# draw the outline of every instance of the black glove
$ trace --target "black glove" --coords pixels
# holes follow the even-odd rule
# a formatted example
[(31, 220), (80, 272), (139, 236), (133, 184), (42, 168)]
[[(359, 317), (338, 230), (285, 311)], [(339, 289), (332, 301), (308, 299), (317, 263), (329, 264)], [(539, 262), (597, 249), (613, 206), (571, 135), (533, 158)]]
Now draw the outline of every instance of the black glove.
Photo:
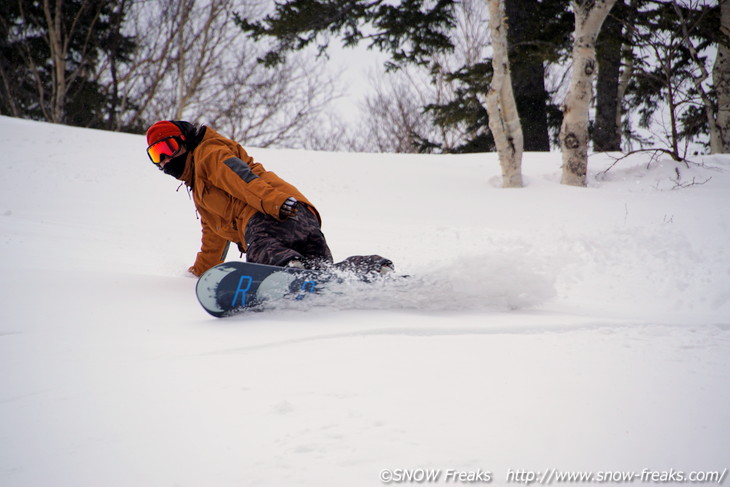
[(282, 206), (280, 210), (280, 217), (282, 220), (294, 216), (298, 210), (299, 202), (293, 197), (289, 197)]

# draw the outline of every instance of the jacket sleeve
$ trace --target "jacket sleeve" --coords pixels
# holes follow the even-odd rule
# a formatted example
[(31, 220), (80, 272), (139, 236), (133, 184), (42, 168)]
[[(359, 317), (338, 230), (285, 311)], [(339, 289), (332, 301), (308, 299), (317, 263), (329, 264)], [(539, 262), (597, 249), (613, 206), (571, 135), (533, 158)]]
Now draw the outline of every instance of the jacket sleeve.
[(209, 181), (214, 185), (236, 198), (244, 201), (258, 211), (265, 213), (280, 220), (280, 209), (284, 202), (291, 196), (275, 188), (268, 183), (263, 176), (265, 172), (260, 164), (255, 164), (250, 157), (246, 157), (247, 161), (242, 159), (228, 148), (221, 144), (210, 148), (205, 155), (205, 164)]
[(214, 266), (224, 262), (225, 256), (229, 243), (226, 239), (214, 233), (207, 223), (206, 219), (201, 214), (202, 238), (202, 242), (201, 249), (198, 253), (194, 265), (188, 270), (198, 277)]

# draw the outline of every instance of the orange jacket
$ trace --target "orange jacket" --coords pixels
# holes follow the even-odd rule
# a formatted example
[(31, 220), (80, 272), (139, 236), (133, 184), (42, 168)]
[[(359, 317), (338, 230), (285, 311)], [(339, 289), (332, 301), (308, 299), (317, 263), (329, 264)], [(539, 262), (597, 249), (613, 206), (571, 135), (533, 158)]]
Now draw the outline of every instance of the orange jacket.
[(256, 212), (262, 212), (280, 220), (280, 208), (290, 196), (309, 206), (321, 221), (319, 214), (310, 202), (296, 188), (265, 168), (246, 153), (242, 146), (207, 127), (201, 141), (195, 149), (188, 153), (184, 171), (180, 178), (192, 189), (193, 200), (199, 213), (202, 227), (202, 246), (190, 271), (199, 277), (207, 270), (223, 261), (228, 242), (236, 242), (244, 252), (246, 245), (244, 236), (247, 223)]

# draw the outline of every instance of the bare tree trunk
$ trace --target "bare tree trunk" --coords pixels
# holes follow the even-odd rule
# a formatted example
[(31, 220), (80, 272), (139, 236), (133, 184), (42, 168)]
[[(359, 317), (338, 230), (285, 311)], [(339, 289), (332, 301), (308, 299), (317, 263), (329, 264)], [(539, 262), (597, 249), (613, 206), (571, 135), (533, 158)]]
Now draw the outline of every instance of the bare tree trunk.
[(54, 5), (51, 5), (49, 0), (43, 0), (43, 7), (45, 18), (48, 28), (48, 38), (51, 56), (51, 61), (53, 65), (52, 77), (53, 81), (52, 86), (50, 113), (47, 114), (49, 121), (56, 123), (62, 123), (64, 120), (64, 111), (67, 82), (66, 77), (66, 54), (63, 44), (62, 17), (62, 0), (56, 0)]
[(720, 7), (721, 11), (721, 41), (718, 47), (717, 57), (713, 69), (713, 82), (718, 98), (717, 100), (718, 104), (716, 122), (718, 133), (718, 142), (717, 152), (714, 147), (712, 152), (723, 153), (730, 153), (730, 0), (722, 0)]
[(623, 69), (620, 73), (618, 84), (618, 92), (617, 96), (618, 100), (617, 104), (616, 121), (616, 126), (619, 131), (619, 139), (621, 135), (623, 123), (623, 117), (625, 112), (624, 105), (624, 101), (627, 89), (634, 73), (634, 67), (635, 61), (633, 56), (631, 46), (625, 45), (622, 51), (622, 57), (624, 61)]
[(125, 14), (128, 9), (127, 0), (120, 0), (118, 3), (110, 20), (111, 31), (110, 35), (112, 40), (109, 47), (108, 54), (108, 61), (110, 80), (108, 89), (109, 95), (109, 101), (108, 116), (105, 125), (107, 130), (114, 130), (118, 126), (118, 122), (121, 102), (120, 97), (120, 87), (118, 71), (118, 65), (119, 61), (118, 57), (121, 39), (122, 39), (122, 28)]
[[(615, 114), (615, 126), (618, 132), (618, 143), (620, 147), (623, 134), (625, 107), (624, 102), (629, 85), (634, 75), (635, 60), (631, 38), (631, 30), (625, 26), (631, 23), (635, 20), (636, 16), (638, 0), (629, 0), (627, 5), (623, 0), (617, 0), (622, 8), (623, 15), (619, 12), (613, 12), (622, 19), (622, 32), (626, 32), (627, 39), (625, 39), (621, 49), (621, 66), (619, 72), (617, 91), (617, 110)], [(627, 141), (629, 146), (631, 143), (630, 137)]]
[[(45, 118), (49, 121), (56, 123), (63, 123), (67, 121), (67, 104), (73, 95), (72, 90), (77, 80), (89, 74), (92, 64), (91, 58), (95, 50), (91, 34), (97, 27), (103, 7), (102, 3), (89, 0), (83, 2), (73, 16), (69, 25), (64, 25), (64, 0), (43, 0), (43, 13), (45, 26), (38, 26), (47, 29), (47, 41), (50, 53), (52, 66), (51, 75), (52, 79), (50, 99), (47, 105), (45, 102), (45, 94), (40, 81), (37, 82), (40, 99)], [(87, 31), (76, 54), (79, 58), (73, 63), (68, 62), (69, 54), (72, 50), (72, 40), (82, 29)], [(82, 25), (82, 17), (90, 10), (94, 13), (88, 25)], [(29, 53), (28, 58), (33, 58)]]
[(494, 72), (492, 82), (484, 103), (489, 115), (489, 127), (492, 132), (498, 152), (502, 171), (503, 187), (507, 188), (522, 187), (523, 183), (522, 179), (521, 166), (523, 150), (523, 135), (514, 97), (512, 86), (507, 49), (507, 27), (502, 0), (487, 0), (489, 11), (489, 25), (492, 38), (493, 56), (492, 63)]
[(578, 186), (586, 186), (589, 111), (593, 90), (593, 77), (596, 69), (595, 52), (595, 43), (602, 24), (616, 0), (570, 0), (574, 11), (575, 21), (574, 43), (572, 56), (573, 64), (569, 89), (565, 100), (563, 121), (560, 136), (563, 164), (562, 184)]

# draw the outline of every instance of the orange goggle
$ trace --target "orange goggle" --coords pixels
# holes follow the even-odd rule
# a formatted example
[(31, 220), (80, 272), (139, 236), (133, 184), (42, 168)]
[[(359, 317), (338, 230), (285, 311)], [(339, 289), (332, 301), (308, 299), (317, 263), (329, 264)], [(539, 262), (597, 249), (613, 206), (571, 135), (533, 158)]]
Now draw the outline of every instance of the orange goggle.
[(147, 153), (151, 161), (156, 164), (159, 164), (163, 155), (171, 157), (180, 150), (181, 142), (177, 136), (171, 136), (162, 139), (154, 143), (147, 148)]

